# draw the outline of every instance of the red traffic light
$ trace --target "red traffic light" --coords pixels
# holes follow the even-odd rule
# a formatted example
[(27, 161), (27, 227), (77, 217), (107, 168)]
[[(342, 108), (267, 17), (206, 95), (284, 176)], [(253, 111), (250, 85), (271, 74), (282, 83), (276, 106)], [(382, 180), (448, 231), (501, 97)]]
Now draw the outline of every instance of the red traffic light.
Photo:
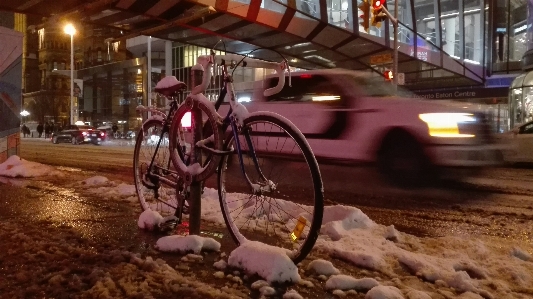
[(373, 8), (374, 10), (378, 10), (381, 9), (384, 3), (384, 0), (373, 0), (372, 3)]
[(385, 70), (383, 74), (384, 76), (386, 81), (391, 81), (393, 78), (393, 72), (390, 70), (386, 70), (386, 72)]

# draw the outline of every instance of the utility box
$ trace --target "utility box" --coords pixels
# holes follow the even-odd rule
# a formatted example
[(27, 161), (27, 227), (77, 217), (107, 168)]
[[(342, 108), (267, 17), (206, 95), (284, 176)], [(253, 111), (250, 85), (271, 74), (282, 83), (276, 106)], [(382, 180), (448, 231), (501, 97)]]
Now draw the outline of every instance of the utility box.
[(3, 163), (9, 157), (13, 155), (19, 155), (20, 149), (20, 121), (21, 115), (20, 115), (22, 103), (22, 62), (23, 40), (23, 34), (14, 30), (0, 26), (0, 163)]

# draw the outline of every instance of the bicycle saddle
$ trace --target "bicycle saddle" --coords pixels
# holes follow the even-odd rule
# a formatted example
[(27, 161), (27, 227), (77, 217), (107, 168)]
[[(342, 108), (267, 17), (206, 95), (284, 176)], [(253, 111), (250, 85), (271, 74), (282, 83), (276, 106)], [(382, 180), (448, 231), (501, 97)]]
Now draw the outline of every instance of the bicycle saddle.
[(187, 85), (183, 82), (177, 80), (175, 76), (167, 76), (165, 77), (159, 81), (154, 89), (154, 91), (168, 97), (180, 91), (182, 91), (186, 89)]

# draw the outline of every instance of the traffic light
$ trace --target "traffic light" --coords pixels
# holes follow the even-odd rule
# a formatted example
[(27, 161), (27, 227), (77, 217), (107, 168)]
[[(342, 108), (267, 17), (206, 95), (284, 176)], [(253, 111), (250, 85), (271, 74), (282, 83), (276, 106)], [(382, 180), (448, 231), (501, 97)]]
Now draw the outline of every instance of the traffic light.
[(384, 8), (383, 5), (385, 2), (385, 0), (372, 0), (372, 26), (379, 28), (381, 27), (381, 22), (383, 22), (387, 17), (387, 16), (383, 11)]
[(385, 70), (383, 74), (386, 81), (392, 81), (393, 77), (393, 72), (390, 70)]
[(357, 7), (362, 11), (362, 15), (360, 15), (360, 17), (362, 20), (360, 23), (360, 25), (362, 25), (364, 29), (368, 34), (369, 30), (369, 26), (370, 22), (369, 23), (370, 15), (370, 5), (367, 0), (363, 0), (359, 6)]

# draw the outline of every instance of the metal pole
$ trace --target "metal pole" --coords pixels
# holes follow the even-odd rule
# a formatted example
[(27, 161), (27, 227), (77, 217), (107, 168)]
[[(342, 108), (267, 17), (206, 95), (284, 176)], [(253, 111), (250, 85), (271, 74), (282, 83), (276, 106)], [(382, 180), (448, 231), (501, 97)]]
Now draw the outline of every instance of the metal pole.
[(395, 91), (396, 92), (397, 91), (398, 79), (398, 23), (397, 19), (398, 17), (398, 0), (395, 0), (395, 5), (394, 20), (393, 24), (394, 32), (394, 43), (393, 48), (394, 46), (393, 57), (393, 83)]
[(71, 112), (70, 123), (71, 125), (74, 124), (74, 102), (73, 98), (74, 92), (74, 71), (73, 73), (74, 68), (74, 64), (73, 47), (73, 34), (70, 34), (71, 38), (71, 73), (71, 85), (70, 98)]
[[(193, 181), (190, 186), (190, 198), (189, 202), (190, 206), (189, 217), (189, 233), (193, 235), (200, 235), (201, 217), (201, 204), (202, 182), (194, 180)], [(202, 139), (203, 139), (202, 132), (202, 126), (203, 126), (201, 109), (193, 106), (192, 113), (192, 123), (194, 126), (194, 143)], [(191, 81), (193, 89), (197, 85), (201, 84), (203, 72), (193, 68), (191, 71)], [(198, 163), (202, 166), (202, 154), (200, 148), (194, 146), (194, 152), (191, 163)], [(209, 71), (208, 69), (203, 71)]]

